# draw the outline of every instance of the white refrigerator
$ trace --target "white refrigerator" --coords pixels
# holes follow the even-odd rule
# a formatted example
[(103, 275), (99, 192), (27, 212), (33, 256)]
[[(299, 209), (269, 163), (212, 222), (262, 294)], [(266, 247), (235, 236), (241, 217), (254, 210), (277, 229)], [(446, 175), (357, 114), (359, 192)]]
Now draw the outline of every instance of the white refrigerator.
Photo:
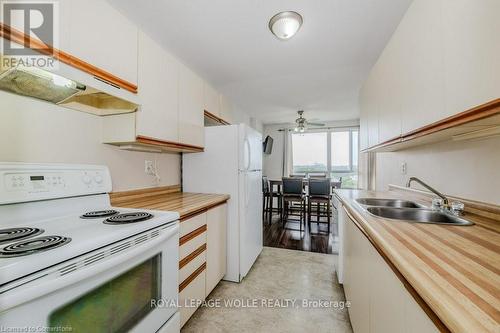
[(262, 169), (262, 134), (244, 124), (234, 125), (205, 127), (205, 149), (203, 153), (197, 153), (183, 154), (182, 177), (183, 191), (188, 192), (229, 194), (231, 196), (228, 202), (227, 244), (227, 270), (224, 280), (239, 282), (245, 277), (263, 248), (262, 221), (262, 191), (261, 187)]

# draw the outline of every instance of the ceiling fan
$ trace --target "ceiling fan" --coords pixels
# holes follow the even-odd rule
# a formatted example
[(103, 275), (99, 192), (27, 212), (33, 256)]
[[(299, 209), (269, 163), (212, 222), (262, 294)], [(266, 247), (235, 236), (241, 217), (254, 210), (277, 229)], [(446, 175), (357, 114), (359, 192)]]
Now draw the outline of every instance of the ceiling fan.
[(297, 112), (299, 116), (300, 117), (295, 120), (296, 124), (295, 128), (294, 129), (295, 132), (299, 132), (304, 133), (308, 126), (324, 126), (326, 125), (322, 123), (318, 123), (308, 122), (303, 116), (304, 111), (302, 110), (300, 110)]

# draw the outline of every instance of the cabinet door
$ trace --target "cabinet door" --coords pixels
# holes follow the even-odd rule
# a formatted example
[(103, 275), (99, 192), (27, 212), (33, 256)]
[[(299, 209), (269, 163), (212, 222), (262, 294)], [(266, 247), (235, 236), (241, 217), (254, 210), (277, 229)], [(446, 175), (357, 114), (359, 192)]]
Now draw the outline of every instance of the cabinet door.
[(204, 110), (205, 110), (216, 116), (220, 116), (220, 110), (219, 95), (217, 91), (208, 83), (204, 81), (203, 96), (204, 106)]
[(186, 286), (183, 290), (179, 292), (179, 298), (181, 322), (180, 326), (182, 327), (187, 322), (197, 309), (196, 304), (200, 304), (205, 298), (205, 291), (206, 271), (204, 270)]
[(141, 32), (139, 35), (139, 70), (138, 74), (139, 82), (139, 94), (141, 106), (137, 114), (137, 134), (160, 140), (178, 142), (178, 91), (179, 67), (177, 61), (161, 48), (158, 44), (145, 34)]
[(229, 123), (232, 123), (233, 121), (232, 106), (229, 100), (225, 95), (221, 94), (220, 95), (220, 117), (224, 120)]
[(224, 204), (207, 211), (207, 251), (206, 286), (206, 295), (208, 295), (215, 287), (226, 273), (226, 236), (227, 204)]
[(86, 0), (84, 1), (71, 1), (71, 10), (70, 33), (71, 41), (69, 50), (65, 50), (74, 56), (88, 63), (98, 67), (112, 74), (133, 84), (137, 84), (137, 56), (138, 28), (131, 22), (104, 0)]
[(403, 285), (384, 260), (366, 238), (365, 242), (369, 245), (368, 249), (370, 278), (371, 285), (369, 299), (370, 297), (370, 333), (397, 333), (406, 331), (404, 316), (404, 298), (407, 293)]
[(400, 51), (399, 55), (402, 66), (399, 74), (405, 79), (402, 83), (403, 87), (401, 91), (403, 95), (402, 112), (402, 129), (403, 133), (411, 131), (441, 119), (445, 117), (444, 88), (443, 50), (441, 0), (422, 0), (413, 2), (400, 24), (396, 36), (395, 42)]
[(179, 82), (179, 142), (196, 146), (204, 147), (204, 129), (203, 96), (203, 81), (193, 72), (188, 68), (180, 63)]
[(401, 123), (402, 101), (404, 93), (404, 79), (401, 75), (404, 69), (403, 59), (401, 55), (402, 51), (399, 44), (400, 34), (396, 31), (391, 40), (387, 45), (378, 61), (374, 67), (372, 73), (374, 80), (373, 94), (375, 95), (374, 102), (378, 111), (378, 142), (381, 143), (401, 136)]
[(443, 0), (444, 52), (445, 80), (446, 116), (450, 116), (490, 101), (500, 97), (500, 26), (498, 14), (500, 13), (500, 0)]
[(344, 262), (344, 289), (346, 292), (346, 300), (351, 302), (351, 306), (348, 309), (353, 330), (358, 333), (369, 332), (370, 316), (369, 295), (371, 283), (370, 279), (368, 247), (361, 232), (357, 228), (352, 220), (346, 215), (344, 226), (344, 233), (345, 237), (344, 252), (345, 257)]
[(368, 133), (368, 112), (367, 107), (368, 109), (368, 103), (366, 95), (366, 89), (368, 88), (364, 85), (360, 92), (360, 118), (359, 147), (361, 151), (369, 147)]

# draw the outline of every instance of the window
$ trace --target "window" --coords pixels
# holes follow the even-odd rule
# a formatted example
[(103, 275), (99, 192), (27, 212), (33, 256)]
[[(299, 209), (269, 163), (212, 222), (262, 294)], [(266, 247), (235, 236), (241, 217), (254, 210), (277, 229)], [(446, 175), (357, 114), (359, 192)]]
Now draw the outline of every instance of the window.
[(324, 172), (328, 171), (327, 142), (327, 132), (322, 132), (320, 133), (314, 133), (292, 134), (292, 145), (293, 167), (293, 172), (298, 174), (310, 172)]
[(342, 187), (347, 188), (356, 188), (358, 179), (358, 155), (359, 133), (358, 129), (351, 129), (347, 130), (335, 131), (331, 132), (331, 163), (330, 176), (333, 178), (342, 179)]
[(334, 129), (321, 132), (293, 133), (292, 136), (293, 174), (305, 174), (315, 172), (327, 172), (331, 178), (342, 179), (342, 187), (349, 188), (356, 188), (358, 177), (358, 160), (359, 130), (356, 128), (348, 129)]

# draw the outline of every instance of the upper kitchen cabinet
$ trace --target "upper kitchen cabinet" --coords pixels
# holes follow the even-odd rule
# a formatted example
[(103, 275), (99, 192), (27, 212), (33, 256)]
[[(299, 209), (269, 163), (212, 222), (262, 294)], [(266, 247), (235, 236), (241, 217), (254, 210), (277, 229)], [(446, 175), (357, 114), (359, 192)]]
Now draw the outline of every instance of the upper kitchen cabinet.
[(219, 94), (209, 83), (205, 82), (204, 82), (203, 87), (203, 102), (204, 110), (218, 117), (220, 116), (220, 107)]
[(419, 0), (412, 3), (394, 35), (391, 45), (398, 54), (393, 59), (398, 66), (402, 64), (399, 68), (392, 69), (395, 74), (399, 75), (402, 82), (400, 88), (395, 92), (395, 96), (401, 98), (402, 126), (402, 132), (405, 133), (414, 130), (441, 119), (446, 116), (444, 101), (444, 81), (442, 23), (441, 1), (431, 0)]
[(166, 51), (157, 43), (144, 33), (139, 32), (139, 47), (138, 76), (140, 88), (138, 96), (140, 106), (137, 112), (126, 114), (103, 117), (103, 142), (115, 145), (126, 150), (154, 152), (198, 152), (203, 151), (204, 134), (203, 119), (203, 81)]
[(500, 1), (494, 0), (442, 0), (442, 5), (444, 49), (446, 115), (452, 115), (472, 108), (500, 97), (500, 22), (498, 16), (500, 12)]
[(69, 27), (62, 26), (61, 30), (68, 28), (70, 38), (69, 49), (63, 50), (80, 59), (134, 85), (137, 85), (138, 51), (138, 27), (131, 22), (104, 0), (88, 0), (84, 1), (71, 1)]
[(178, 133), (178, 93), (179, 63), (148, 36), (141, 31), (139, 34), (139, 67), (138, 80), (140, 88), (139, 94), (141, 105), (137, 114), (137, 131), (138, 135), (165, 141), (177, 142), (179, 138)]
[(413, 1), (370, 73), (363, 86), (360, 97), (361, 146), (371, 150), (395, 150), (415, 145), (446, 140), (458, 135), (466, 134), (498, 123), (492, 110), (497, 105), (500, 94), (500, 44), (498, 40), (500, 29), (496, 13), (500, 12), (500, 2), (491, 0), (420, 0)]
[(204, 147), (204, 115), (203, 80), (187, 67), (180, 63), (179, 78), (179, 142), (197, 147)]

